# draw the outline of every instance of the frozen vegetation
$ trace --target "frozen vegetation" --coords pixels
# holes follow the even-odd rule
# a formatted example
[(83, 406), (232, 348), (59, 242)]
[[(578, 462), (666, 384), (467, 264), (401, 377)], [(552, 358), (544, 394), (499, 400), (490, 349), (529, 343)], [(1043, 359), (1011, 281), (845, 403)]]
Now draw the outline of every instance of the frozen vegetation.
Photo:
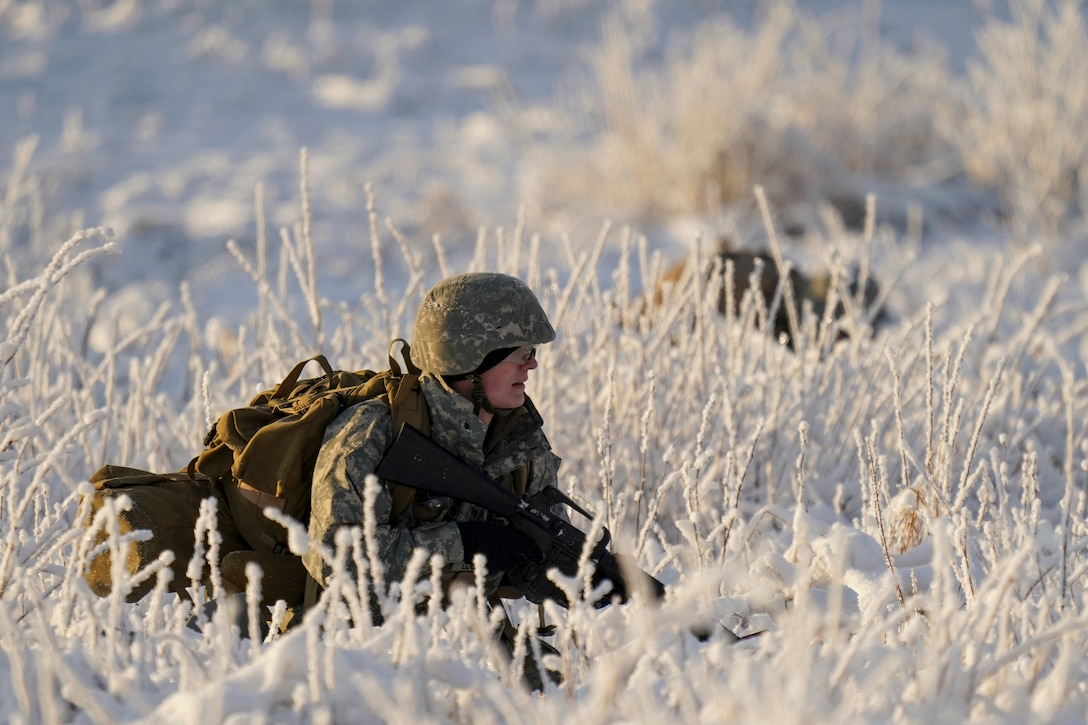
[[(1088, 37), (1079, 3), (1063, 0), (949, 9), (944, 2), (832, 4), (698, 3), (481, 2), (458, 14), (424, 3), (246, 3), (0, 0), (0, 103), (11, 124), (0, 156), (0, 570), (0, 718), (7, 722), (575, 722), (1083, 722), (1088, 715), (1088, 495), (1084, 190), (1088, 145)], [(286, 632), (249, 640), (219, 617), (200, 634), (185, 627), (193, 608), (164, 591), (163, 569), (141, 572), (160, 586), (139, 604), (95, 597), (81, 578), (93, 540), (84, 527), (88, 475), (105, 462), (163, 471), (185, 467), (213, 417), (280, 379), (295, 361), (323, 351), (340, 368), (384, 368), (387, 341), (409, 334), (419, 296), (443, 275), (476, 268), (519, 274), (537, 291), (560, 336), (542, 351), (530, 390), (563, 463), (560, 484), (671, 590), (662, 607), (547, 608), (562, 683), (531, 694), (495, 648), (485, 607), (473, 594), (419, 615), (412, 604), (434, 587), (411, 576), (380, 601), (387, 623), (374, 628), (342, 606), (323, 607)], [(713, 307), (720, 284), (747, 287), (749, 280), (691, 275), (649, 310), (641, 297), (667, 265), (683, 257), (702, 267), (722, 237), (838, 280), (851, 267), (880, 281), (887, 319), (877, 328), (852, 299), (838, 320), (792, 315), (793, 350), (760, 329), (774, 312), (749, 294), (724, 317)], [(692, 638), (686, 624), (706, 617), (760, 637), (734, 645)], [(536, 611), (512, 606), (523, 647), (536, 642)], [(795, 291), (782, 286), (769, 306), (788, 305)], [(91, 528), (116, 526), (107, 509)]]

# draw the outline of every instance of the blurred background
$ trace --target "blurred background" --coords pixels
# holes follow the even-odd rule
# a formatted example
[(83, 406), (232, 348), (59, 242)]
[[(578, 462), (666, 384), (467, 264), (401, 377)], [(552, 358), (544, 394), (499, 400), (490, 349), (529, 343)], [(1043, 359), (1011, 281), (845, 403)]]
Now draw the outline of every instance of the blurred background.
[[(864, 254), (885, 282), (891, 301), (909, 314), (926, 302), (947, 303), (959, 283), (976, 299), (987, 259), (1041, 246), (1040, 268), (1081, 272), (1082, 169), (1088, 156), (1088, 91), (1081, 77), (1088, 60), (1082, 12), (1074, 2), (939, 0), (670, 1), (500, 0), (457, 3), (213, 0), (0, 1), (0, 242), (9, 270), (38, 268), (70, 232), (88, 226), (110, 226), (124, 252), (90, 264), (86, 294), (108, 289), (117, 325), (137, 325), (188, 280), (196, 312), (235, 324), (228, 310), (250, 308), (256, 297), (237, 283), (240, 266), (227, 250), (228, 240), (252, 258), (258, 235), (312, 234), (320, 295), (335, 302), (354, 300), (373, 283), (371, 246), (392, 250), (405, 244), (433, 270), (436, 238), (455, 269), (468, 264), (482, 235), (500, 229), (540, 235), (541, 255), (566, 260), (572, 247), (594, 243), (604, 223), (640, 236), (668, 261), (684, 257), (698, 240), (766, 251), (768, 233), (753, 189), (766, 195), (785, 254), (809, 272), (825, 268), (836, 227), (857, 232), (865, 249), (831, 249), (848, 260)], [(608, 280), (619, 242), (609, 242), (598, 262)], [(875, 195), (875, 229), (863, 234), (868, 195)], [(404, 274), (393, 258), (386, 274)]]

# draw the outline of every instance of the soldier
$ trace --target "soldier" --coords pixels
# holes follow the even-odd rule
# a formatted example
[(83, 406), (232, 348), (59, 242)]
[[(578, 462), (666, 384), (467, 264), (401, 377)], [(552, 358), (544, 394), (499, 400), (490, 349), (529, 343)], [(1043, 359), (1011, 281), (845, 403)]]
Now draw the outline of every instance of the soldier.
[[(559, 461), (544, 434), (541, 418), (525, 391), (530, 372), (537, 367), (536, 346), (553, 341), (555, 333), (536, 297), (522, 280), (498, 273), (470, 273), (447, 278), (430, 290), (420, 305), (415, 324), (412, 357), (421, 370), (420, 388), (427, 407), (431, 439), (518, 495), (535, 493), (543, 487), (556, 485)], [(542, 556), (531, 539), (493, 519), (489, 512), (466, 503), (416, 492), (410, 506), (395, 506), (394, 487), (384, 481), (374, 505), (378, 549), (387, 582), (400, 581), (415, 548), (442, 555), (446, 583), (473, 568), (474, 555), (483, 554), (487, 561), (489, 594), (501, 584), (503, 573)], [(390, 405), (383, 398), (363, 402), (344, 411), (329, 425), (314, 468), (309, 529), (311, 537), (334, 550), (337, 530), (363, 524), (365, 478), (376, 468), (395, 436)], [(320, 588), (328, 585), (332, 567), (312, 549), (304, 558), (306, 569)], [(349, 556), (349, 574), (358, 575)]]

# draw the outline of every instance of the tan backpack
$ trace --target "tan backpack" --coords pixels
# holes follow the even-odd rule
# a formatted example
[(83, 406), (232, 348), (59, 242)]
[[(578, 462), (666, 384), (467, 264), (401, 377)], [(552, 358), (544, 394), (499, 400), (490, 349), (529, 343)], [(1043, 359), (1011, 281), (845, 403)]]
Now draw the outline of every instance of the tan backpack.
[[(130, 547), (125, 567), (133, 575), (154, 561), (164, 549), (175, 552), (173, 590), (181, 592), (186, 585), (185, 569), (194, 550), (193, 532), (201, 500), (212, 495), (220, 500), (217, 524), (222, 538), (221, 555), (224, 559), (235, 551), (252, 551), (262, 555), (286, 555), (284, 566), (293, 571), (285, 588), (294, 590), (303, 570), (297, 557), (289, 555), (286, 529), (263, 514), (270, 506), (305, 524), (309, 518), (311, 485), (315, 461), (328, 424), (347, 407), (367, 400), (384, 397), (390, 404), (395, 429), (405, 422), (429, 434), (430, 423), (419, 382), (419, 370), (411, 362), (409, 345), (401, 339), (390, 343), (389, 370), (335, 371), (323, 354), (298, 362), (278, 385), (255, 396), (246, 406), (224, 412), (204, 437), (205, 448), (181, 471), (163, 474), (114, 465), (103, 466), (89, 479), (95, 487), (92, 514), (101, 508), (103, 501), (125, 493), (133, 503), (130, 510), (121, 514), (121, 534), (146, 528), (152, 533), (151, 539)], [(109, 550), (90, 561), (85, 577), (93, 590), (104, 597), (112, 588)], [(392, 491), (395, 515), (410, 506), (416, 490), (396, 485)], [(128, 599), (133, 602), (150, 591), (153, 581), (146, 581), (131, 590)], [(325, 375), (299, 380), (309, 362), (319, 363)], [(402, 372), (391, 351), (400, 342), (407, 370)], [(99, 532), (98, 542), (106, 541), (106, 531)]]
[[(366, 370), (351, 372), (334, 370), (322, 354), (299, 362), (276, 388), (260, 393), (246, 406), (223, 413), (205, 437), (205, 448), (187, 467), (191, 477), (201, 476), (222, 484), (236, 526), (254, 551), (286, 552), (286, 530), (262, 514), (269, 505), (301, 522), (307, 522), (310, 509), (311, 478), (326, 426), (345, 408), (367, 400), (384, 397), (389, 401), (395, 430), (404, 422), (429, 434), (429, 420), (419, 384), (419, 371), (411, 365), (406, 342), (403, 350), (410, 370), (403, 372), (390, 354), (390, 369), (380, 372)], [(415, 490), (395, 486), (393, 510), (400, 513), (410, 502)], [(308, 362), (317, 362), (326, 373), (322, 377), (298, 380)]]

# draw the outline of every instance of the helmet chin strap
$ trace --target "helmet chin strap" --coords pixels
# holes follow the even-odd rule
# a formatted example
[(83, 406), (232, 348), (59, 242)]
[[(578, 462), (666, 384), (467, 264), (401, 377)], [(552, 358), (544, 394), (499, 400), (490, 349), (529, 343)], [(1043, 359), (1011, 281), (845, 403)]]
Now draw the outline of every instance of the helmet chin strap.
[(510, 414), (514, 409), (510, 408), (495, 408), (487, 398), (480, 375), (472, 373), (465, 377), (473, 383), (473, 389), (471, 399), (474, 415), (478, 416), (481, 410), (485, 410), (495, 416), (500, 417)]

